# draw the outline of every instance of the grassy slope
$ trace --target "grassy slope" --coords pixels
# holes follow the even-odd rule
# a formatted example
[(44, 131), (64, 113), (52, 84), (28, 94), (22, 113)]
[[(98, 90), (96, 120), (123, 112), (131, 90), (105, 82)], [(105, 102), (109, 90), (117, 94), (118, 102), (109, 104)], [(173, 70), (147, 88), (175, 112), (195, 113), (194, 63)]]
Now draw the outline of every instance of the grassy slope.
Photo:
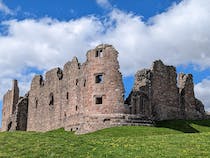
[(146, 157), (144, 158), (153, 157), (199, 157), (197, 156), (206, 157), (210, 157), (210, 119), (205, 121), (166, 121), (157, 123), (157, 127), (119, 127), (107, 129), (92, 133), (78, 136), (73, 134), (74, 133), (67, 132), (62, 129), (44, 133), (28, 132), (8, 132), (0, 133), (0, 157), (60, 157), (98, 157), (96, 158), (105, 157), (121, 157)]

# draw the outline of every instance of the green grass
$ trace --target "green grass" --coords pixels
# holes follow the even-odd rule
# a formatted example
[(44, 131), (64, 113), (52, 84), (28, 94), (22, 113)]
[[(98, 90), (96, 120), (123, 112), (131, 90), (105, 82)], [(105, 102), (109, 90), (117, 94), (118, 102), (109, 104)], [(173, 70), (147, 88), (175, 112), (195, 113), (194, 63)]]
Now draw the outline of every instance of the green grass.
[(61, 158), (65, 157), (69, 158), (88, 157), (104, 158), (105, 157), (110, 158), (139, 157), (139, 158), (143, 157), (148, 158), (152, 157), (156, 158), (171, 157), (210, 157), (210, 120), (198, 121), (181, 121), (168, 121), (158, 122), (156, 127), (133, 127), (135, 126), (127, 127), (119, 127), (107, 129), (84, 135), (75, 135), (71, 132), (68, 132), (61, 129), (44, 133), (32, 132), (6, 132), (0, 133), (0, 157), (24, 157), (28, 158), (33, 157), (56, 157)]

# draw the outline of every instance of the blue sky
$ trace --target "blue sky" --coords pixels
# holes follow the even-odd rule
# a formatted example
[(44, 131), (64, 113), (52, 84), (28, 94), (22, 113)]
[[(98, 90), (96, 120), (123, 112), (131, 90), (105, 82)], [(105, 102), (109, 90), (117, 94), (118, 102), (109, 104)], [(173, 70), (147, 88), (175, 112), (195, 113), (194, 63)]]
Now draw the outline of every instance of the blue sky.
[(143, 68), (149, 68), (154, 60), (161, 59), (164, 63), (176, 66), (178, 72), (192, 73), (194, 76), (196, 96), (203, 101), (207, 110), (210, 110), (210, 23), (209, 19), (210, 15), (210, 0), (204, 0), (200, 1), (196, 0), (73, 0), (69, 1), (65, 0), (38, 0), (34, 1), (22, 0), (0, 0), (0, 72), (0, 110), (2, 107), (2, 101), (3, 95), (11, 86), (11, 81), (14, 77), (19, 80), (22, 95), (29, 90), (31, 78), (36, 74), (41, 74), (54, 67), (62, 67), (64, 63), (73, 58), (73, 56), (77, 56), (81, 62), (84, 62), (86, 51), (101, 43), (108, 43), (113, 45), (119, 52), (120, 69), (122, 72), (126, 90), (126, 96), (130, 92), (134, 79), (133, 77), (136, 71)]

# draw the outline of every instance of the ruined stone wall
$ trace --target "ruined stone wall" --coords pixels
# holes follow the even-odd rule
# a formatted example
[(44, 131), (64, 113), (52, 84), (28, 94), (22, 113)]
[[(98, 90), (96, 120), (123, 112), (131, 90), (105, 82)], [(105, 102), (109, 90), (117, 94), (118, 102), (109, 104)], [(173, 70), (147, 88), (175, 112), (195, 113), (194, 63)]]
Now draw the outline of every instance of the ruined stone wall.
[(9, 121), (12, 114), (14, 114), (14, 113), (16, 109), (16, 105), (18, 101), (19, 97), (19, 90), (17, 80), (13, 80), (12, 86), (12, 90), (9, 90), (4, 96), (3, 100), (2, 117), (2, 131), (6, 131), (8, 130), (8, 126), (10, 122), (11, 121)]
[(40, 75), (36, 75), (32, 81), (29, 93), (24, 97), (19, 97), (19, 91), (17, 81), (13, 81), (13, 88), (4, 95), (3, 108), (2, 131), (11, 130), (47, 131), (63, 127), (67, 130), (76, 131), (79, 133), (85, 133), (109, 127), (124, 125), (134, 125), (151, 124), (155, 120), (182, 119), (199, 119), (204, 118), (205, 114), (204, 107), (201, 101), (195, 98), (194, 93), (194, 88), (192, 75), (179, 74), (177, 85), (177, 76), (175, 67), (164, 65), (162, 61), (155, 61), (151, 69), (144, 69), (137, 72), (133, 89), (129, 96), (124, 103), (124, 89), (122, 81), (122, 76), (119, 70), (119, 64), (117, 59), (118, 53), (111, 45), (103, 44), (87, 52), (87, 60), (81, 65), (75, 57), (64, 65), (63, 69), (59, 68), (55, 68), (47, 72), (44, 77)]
[(144, 117), (150, 119), (151, 115), (151, 77), (152, 77), (151, 70), (147, 69), (142, 69), (144, 70), (138, 71), (135, 75), (135, 81), (134, 86), (131, 93), (127, 99), (126, 99), (125, 103), (129, 105), (129, 112), (130, 114), (139, 115), (144, 115)]
[[(164, 65), (162, 61), (159, 60), (154, 62), (151, 70), (147, 69), (142, 70), (137, 72), (135, 76), (135, 81), (133, 89), (126, 101), (129, 105), (131, 109), (131, 114), (136, 114), (136, 109), (138, 114), (141, 109), (149, 112), (145, 112), (145, 116), (154, 120), (160, 120), (181, 119), (201, 119), (205, 118), (205, 113), (204, 106), (201, 101), (195, 98), (194, 89), (193, 78), (191, 74), (186, 75), (184, 74), (179, 74), (178, 79), (178, 84), (177, 81), (177, 76), (175, 67), (171, 66)], [(148, 102), (142, 102), (137, 98), (141, 98), (143, 95), (146, 100), (148, 97)]]
[(12, 91), (10, 90), (4, 95), (3, 100), (2, 115), (2, 131), (6, 131), (8, 127), (7, 128), (8, 120), (9, 118), (12, 113), (12, 105), (11, 107), (12, 103), (12, 99), (11, 101), (12, 95)]
[(47, 72), (44, 80), (42, 76), (35, 76), (32, 82), (29, 94), (28, 123), (27, 131), (45, 131), (64, 127), (70, 130), (78, 130), (84, 127), (85, 118), (95, 114), (105, 114), (122, 113), (124, 110), (124, 105), (123, 100), (124, 90), (121, 73), (119, 71), (119, 64), (117, 60), (118, 52), (110, 45), (100, 45), (92, 50), (88, 51), (87, 56), (87, 61), (81, 65), (75, 57), (71, 62), (67, 62), (64, 66), (63, 70), (59, 68), (54, 69)]
[[(97, 113), (101, 114), (121, 113), (123, 109), (124, 100), (123, 97), (124, 93), (124, 89), (122, 81), (122, 76), (120, 72), (119, 71), (119, 64), (117, 59), (118, 53), (112, 46), (108, 45), (101, 45), (97, 47), (95, 48), (97, 49), (92, 50), (87, 53), (87, 60), (84, 73), (85, 72), (87, 79), (87, 91), (86, 95), (90, 95), (85, 97), (86, 101), (86, 109), (89, 114), (97, 114)], [(98, 97), (102, 97), (103, 103), (101, 104), (96, 104), (96, 98)], [(102, 79), (101, 83), (96, 83), (97, 77), (97, 75), (101, 75)], [(101, 53), (97, 57), (96, 55), (97, 51)]]
[(16, 121), (15, 119), (16, 123), (16, 127), (15, 129), (17, 130), (26, 131), (27, 127), (27, 123), (28, 111), (28, 97), (27, 95), (24, 97), (20, 98), (17, 104), (16, 105), (16, 113), (15, 111)]
[(160, 61), (156, 61), (153, 63), (152, 72), (152, 99), (151, 97), (152, 105), (152, 113), (156, 120), (174, 119), (179, 118), (179, 100), (177, 84), (177, 76), (175, 67), (171, 66), (167, 66), (162, 63), (162, 61), (158, 60)]
[(205, 112), (203, 106), (203, 105), (199, 100), (195, 98), (194, 92), (194, 88), (193, 77), (191, 74), (186, 74), (180, 73), (178, 76), (178, 82), (180, 102), (181, 112), (182, 112), (183, 118), (188, 119), (194, 119), (198, 118), (202, 119)]

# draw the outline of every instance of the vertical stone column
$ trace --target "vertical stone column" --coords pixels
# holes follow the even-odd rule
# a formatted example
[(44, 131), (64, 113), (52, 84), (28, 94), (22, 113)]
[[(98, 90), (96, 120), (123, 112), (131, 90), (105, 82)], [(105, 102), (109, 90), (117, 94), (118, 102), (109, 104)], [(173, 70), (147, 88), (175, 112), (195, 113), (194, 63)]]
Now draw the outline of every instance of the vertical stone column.
[(19, 97), (19, 92), (18, 81), (17, 80), (13, 80), (12, 93), (12, 115), (15, 111), (16, 109), (16, 104), (18, 103)]

